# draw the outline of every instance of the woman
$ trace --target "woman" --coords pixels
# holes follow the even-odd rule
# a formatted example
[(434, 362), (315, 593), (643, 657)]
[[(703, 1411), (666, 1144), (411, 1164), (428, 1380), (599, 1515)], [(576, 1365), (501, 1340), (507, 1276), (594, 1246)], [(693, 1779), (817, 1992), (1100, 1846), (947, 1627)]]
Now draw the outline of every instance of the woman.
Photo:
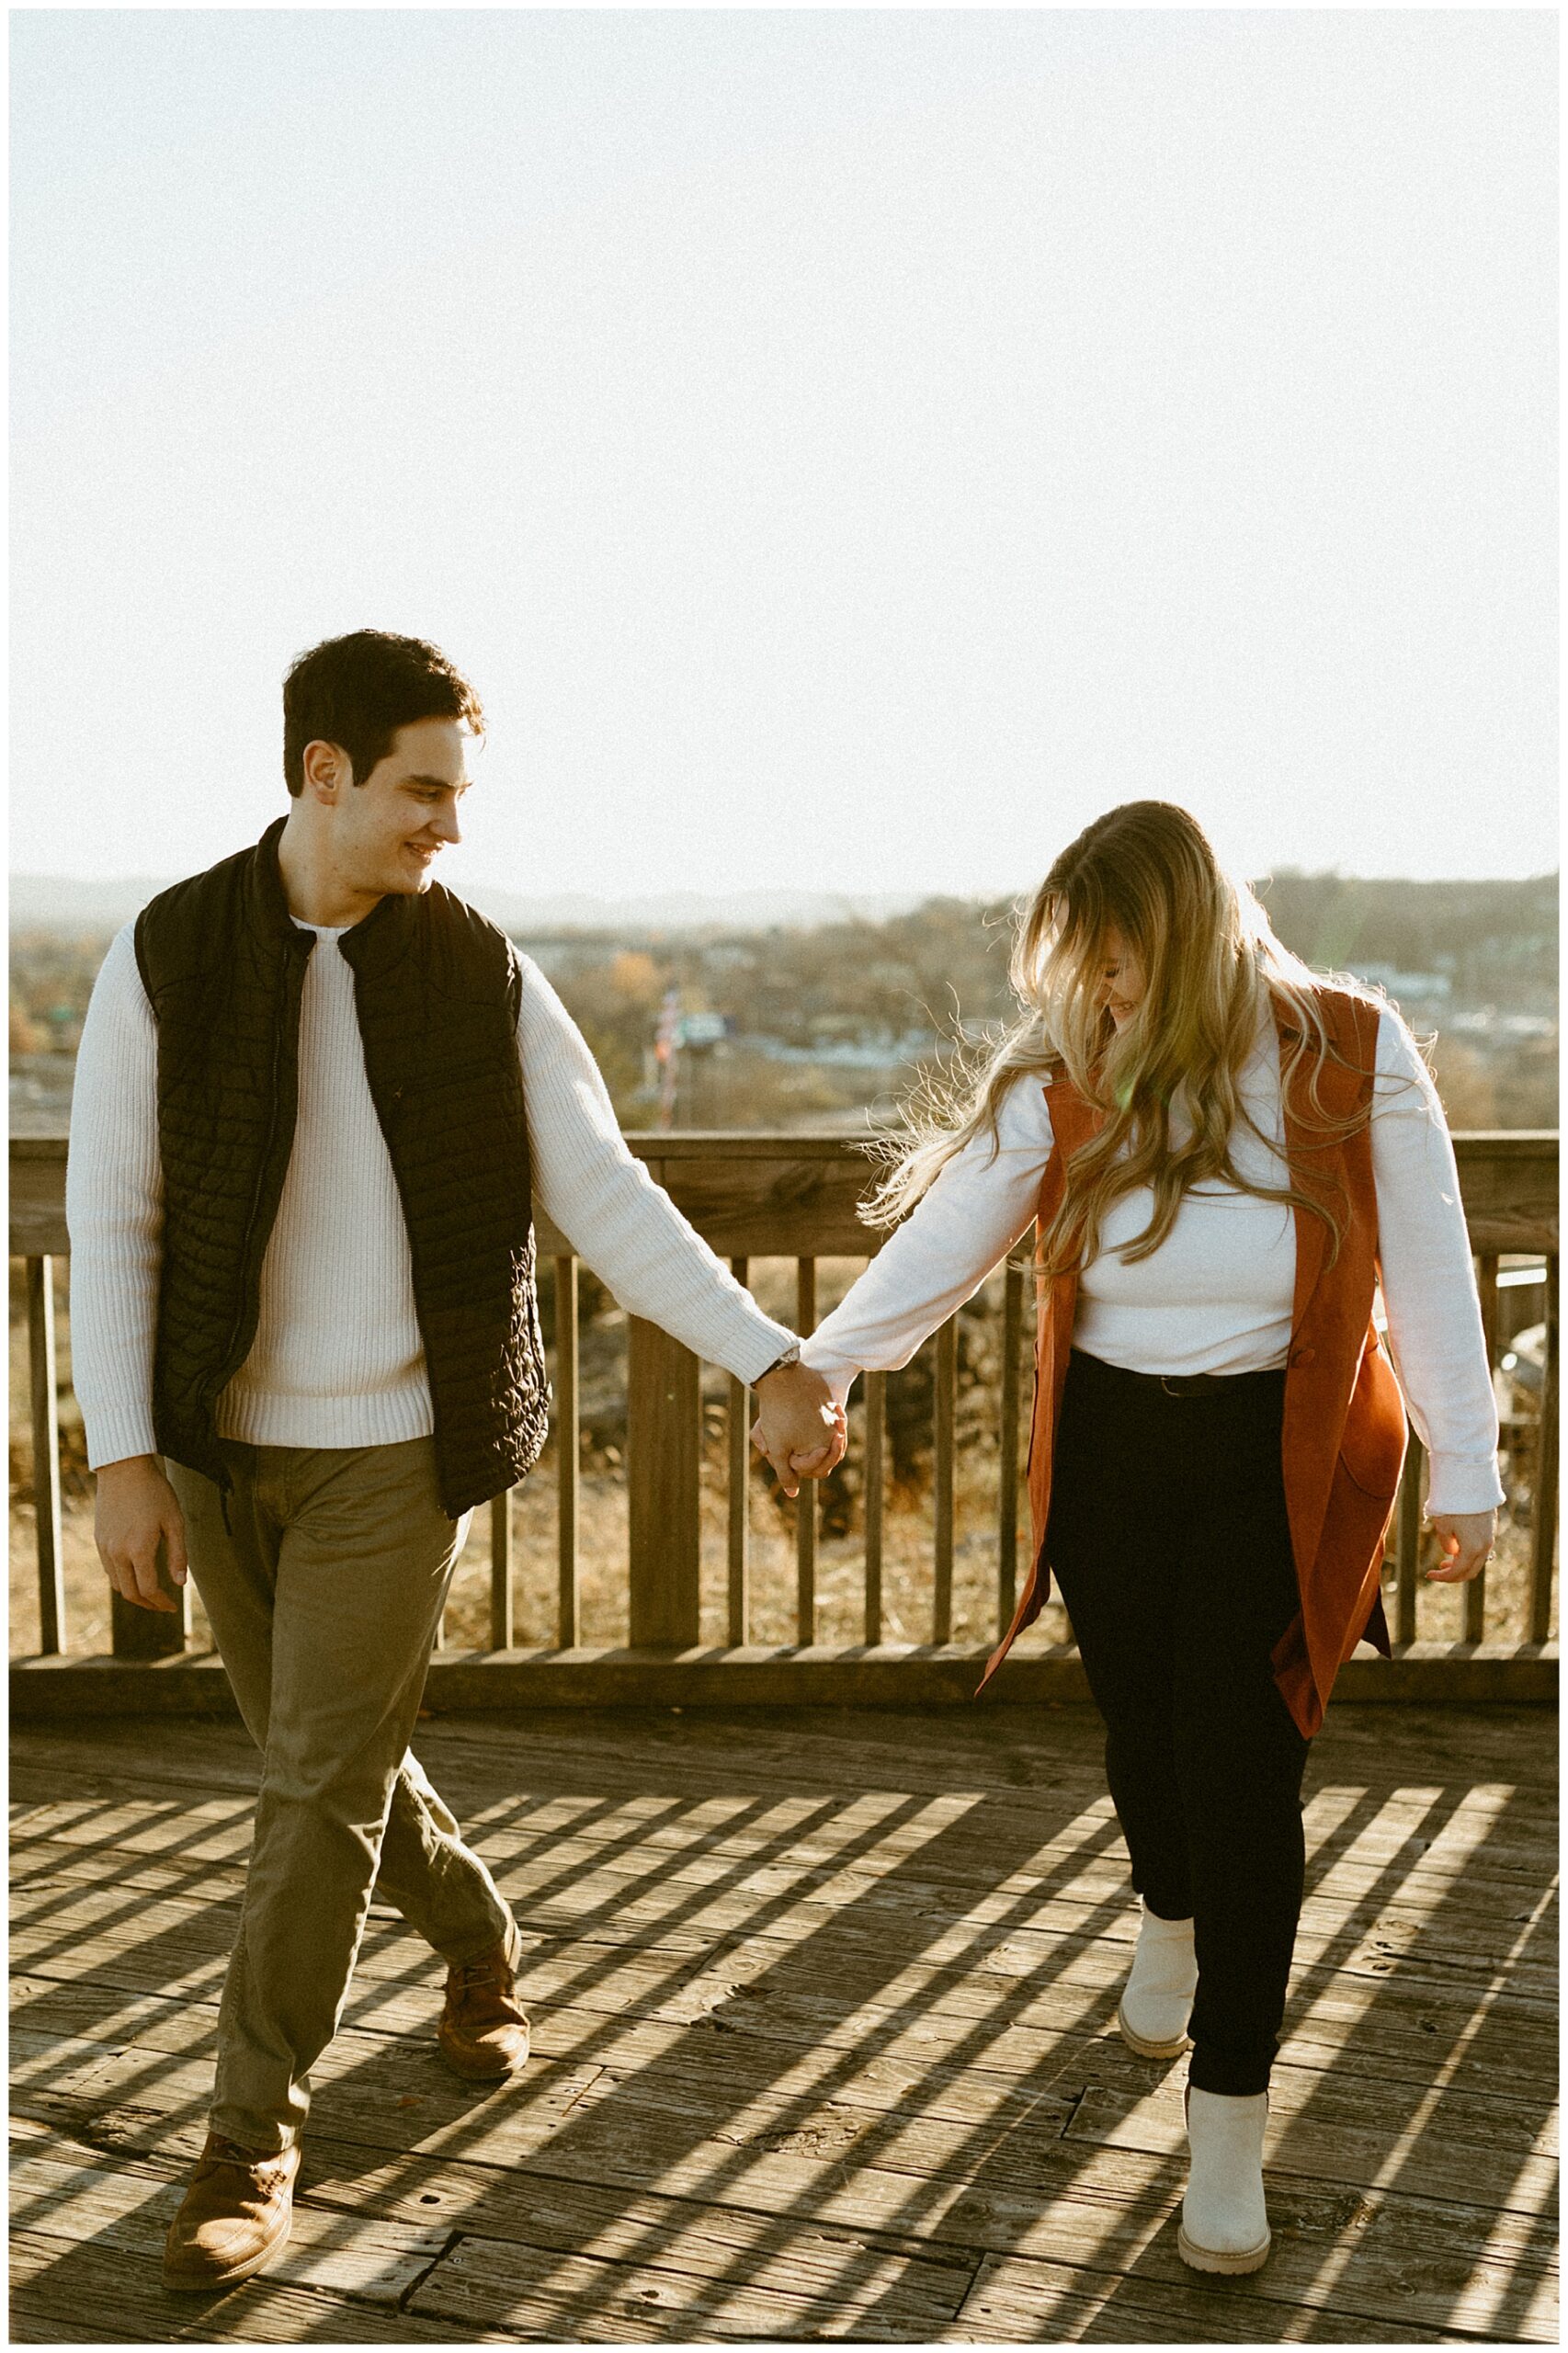
[(1399, 1382), (1432, 1461), (1428, 1515), (1444, 1555), (1432, 1578), (1463, 1581), (1489, 1557), (1499, 1488), (1494, 1401), (1451, 1146), (1426, 1066), (1396, 1012), (1358, 983), (1320, 980), (1281, 946), (1251, 891), (1225, 876), (1196, 820), (1169, 803), (1140, 801), (1102, 815), (1059, 858), (1022, 922), (1011, 974), (1024, 1012), (964, 1091), (939, 1090), (915, 1110), (867, 1215), (900, 1229), (801, 1351), (844, 1401), (857, 1370), (900, 1367), (1038, 1219), (1040, 1327), (1030, 1471), (1035, 1569), (990, 1673), (1058, 1581), (1107, 1732), (1107, 1768), (1142, 1917), (1118, 2025), (1132, 2049), (1158, 2057), (1192, 2048), (1187, 2098), (1190, 2165), (1178, 2246), (1194, 2268), (1250, 2272), (1269, 2251), (1261, 2168), (1267, 2097), (1303, 1888), (1301, 1772), (1338, 1665), (1365, 1632), (1386, 1650), (1378, 1575), (1404, 1444), (1404, 1410), (1370, 1317), (1380, 1276)]

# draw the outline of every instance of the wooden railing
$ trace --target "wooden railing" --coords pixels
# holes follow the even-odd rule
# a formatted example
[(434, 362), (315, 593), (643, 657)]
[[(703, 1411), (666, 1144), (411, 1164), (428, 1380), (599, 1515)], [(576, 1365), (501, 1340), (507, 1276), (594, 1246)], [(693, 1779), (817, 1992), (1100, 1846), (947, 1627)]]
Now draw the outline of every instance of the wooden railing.
[[(436, 1705), (733, 1699), (910, 1699), (967, 1695), (988, 1644), (952, 1643), (959, 1355), (955, 1320), (934, 1336), (934, 1515), (927, 1643), (890, 1645), (883, 1642), (886, 1377), (871, 1374), (863, 1383), (864, 1608), (861, 1643), (827, 1653), (817, 1645), (819, 1489), (804, 1483), (795, 1515), (795, 1643), (762, 1652), (752, 1643), (748, 1391), (729, 1378), (726, 1644), (699, 1652), (700, 1365), (654, 1324), (629, 1319), (627, 1435), (630, 1648), (587, 1651), (581, 1646), (577, 1262), (565, 1237), (540, 1217), (540, 1267), (553, 1262), (557, 1433), (556, 1647), (522, 1653), (514, 1649), (515, 1535), (511, 1496), (491, 1505), (490, 1652), (434, 1658), (429, 1696)], [(1455, 1143), (1491, 1358), (1524, 1322), (1547, 1326), (1540, 1410), (1506, 1426), (1504, 1445), (1532, 1453), (1528, 1623), (1525, 1642), (1488, 1643), (1485, 1581), (1466, 1588), (1463, 1643), (1438, 1646), (1417, 1641), (1422, 1462), (1414, 1441), (1393, 1529), (1393, 1666), (1350, 1662), (1343, 1688), (1367, 1697), (1545, 1698), (1555, 1690), (1552, 1609), (1557, 1504), (1558, 1256), (1556, 1133), (1529, 1131), (1460, 1135)], [(69, 1252), (63, 1215), (64, 1139), (11, 1140), (11, 1254), (26, 1259), (41, 1654), (12, 1672), (14, 1708), (226, 1705), (215, 1660), (187, 1661), (188, 1598), (167, 1616), (113, 1603), (111, 1657), (77, 1662), (68, 1650), (62, 1563), (53, 1264)], [(855, 1214), (870, 1170), (849, 1141), (835, 1137), (685, 1133), (631, 1137), (631, 1148), (743, 1282), (756, 1259), (795, 1260), (797, 1328), (814, 1326), (818, 1260), (868, 1257), (879, 1245)], [(1027, 1267), (1010, 1262), (1004, 1274), (996, 1494), (994, 1625), (1008, 1623), (1019, 1582)], [(1009, 1660), (998, 1685), (1003, 1693), (1085, 1693), (1074, 1651), (1062, 1644)]]

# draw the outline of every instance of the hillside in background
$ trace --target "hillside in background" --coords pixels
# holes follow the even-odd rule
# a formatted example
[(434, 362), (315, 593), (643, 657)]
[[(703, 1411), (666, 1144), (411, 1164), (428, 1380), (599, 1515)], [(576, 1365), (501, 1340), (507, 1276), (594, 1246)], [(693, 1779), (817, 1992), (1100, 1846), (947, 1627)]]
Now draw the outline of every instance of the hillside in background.
[[(592, 926), (526, 921), (514, 903), (512, 934), (548, 973), (589, 1039), (627, 1126), (656, 1125), (663, 1075), (665, 1105), (678, 1126), (863, 1128), (867, 1114), (885, 1119), (916, 1073), (959, 1034), (971, 1038), (1009, 1013), (1010, 905), (932, 897), (915, 909), (759, 893), (774, 912), (761, 923), (745, 905), (699, 897), (646, 903)], [(1556, 1126), (1558, 879), (1415, 883), (1283, 872), (1259, 887), (1282, 938), (1317, 970), (1350, 970), (1381, 983), (1422, 1036), (1437, 1033), (1435, 1064), (1451, 1122), (1460, 1128)], [(40, 918), (26, 889), (13, 885), (11, 1017), (13, 1129), (60, 1127), (68, 1104), (71, 1060), (93, 980), (113, 931), (153, 885), (91, 885), (77, 915)], [(673, 1098), (654, 1050), (661, 1029), (675, 1044)]]

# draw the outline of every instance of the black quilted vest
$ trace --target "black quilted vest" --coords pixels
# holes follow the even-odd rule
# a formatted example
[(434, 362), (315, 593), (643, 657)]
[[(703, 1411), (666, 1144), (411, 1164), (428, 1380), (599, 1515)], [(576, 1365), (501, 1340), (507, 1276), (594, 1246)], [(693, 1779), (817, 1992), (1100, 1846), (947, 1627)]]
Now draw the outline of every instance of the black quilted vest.
[[(536, 1462), (545, 1437), (549, 1391), (537, 1310), (528, 1132), (517, 1033), (521, 974), (506, 937), (443, 887), (388, 897), (324, 953), (342, 952), (352, 967), (369, 1086), (389, 1149), (409, 1234), (415, 1298), (433, 1399), (440, 1498), (451, 1518), (514, 1485)], [(158, 1026), (158, 1130), (165, 1193), (161, 1280), (153, 1372), (154, 1432), (159, 1451), (227, 1486), (214, 1407), (256, 1339), (262, 1265), (291, 1152), (297, 1108), (299, 1015), (305, 968), (317, 940), (291, 921), (278, 868), (279, 819), (256, 846), (154, 897), (136, 924), (137, 961)]]

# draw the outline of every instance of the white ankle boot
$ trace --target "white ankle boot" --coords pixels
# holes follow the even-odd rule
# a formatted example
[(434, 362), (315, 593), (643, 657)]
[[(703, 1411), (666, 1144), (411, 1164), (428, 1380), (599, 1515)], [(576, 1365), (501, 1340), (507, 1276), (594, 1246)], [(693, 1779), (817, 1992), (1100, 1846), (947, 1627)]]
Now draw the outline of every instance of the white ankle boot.
[(1187, 2265), (1201, 2271), (1235, 2275), (1257, 2270), (1268, 2256), (1270, 2242), (1262, 2176), (1262, 2153), (1267, 2109), (1267, 2093), (1248, 2097), (1220, 2096), (1189, 2086), (1186, 2096), (1191, 2167), (1178, 2233), (1178, 2253)]
[(1118, 2025), (1123, 2040), (1142, 2056), (1171, 2059), (1187, 2047), (1187, 2026), (1198, 1978), (1192, 1920), (1167, 1922), (1152, 1914), (1141, 1899), (1142, 1923), (1131, 1970), (1119, 2006)]

